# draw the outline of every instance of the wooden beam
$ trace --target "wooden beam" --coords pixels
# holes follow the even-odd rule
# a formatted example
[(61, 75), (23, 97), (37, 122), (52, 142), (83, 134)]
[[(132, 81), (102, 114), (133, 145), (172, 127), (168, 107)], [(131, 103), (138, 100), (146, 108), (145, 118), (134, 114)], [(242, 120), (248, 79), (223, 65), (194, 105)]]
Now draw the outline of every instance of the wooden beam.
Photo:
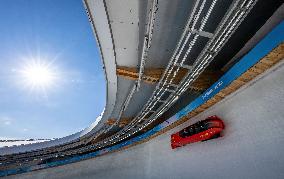
[(197, 91), (201, 91), (201, 92), (207, 89), (215, 82), (220, 78), (223, 73), (224, 72), (218, 71), (204, 71), (191, 85), (190, 89)]
[[(133, 118), (121, 118), (118, 124), (119, 127), (122, 127), (128, 124), (132, 121)], [(113, 118), (108, 119), (105, 123), (105, 124), (110, 125), (114, 125), (115, 124), (117, 120)]]
[[(151, 69), (146, 69), (144, 70), (144, 74), (142, 79), (144, 82), (152, 84), (158, 82), (158, 81), (163, 73), (164, 69), (158, 68), (155, 68)], [(129, 67), (123, 67), (119, 66), (117, 69), (117, 75), (123, 77), (127, 79), (133, 80), (137, 80), (139, 76), (139, 73), (137, 68)]]
[(112, 119), (108, 119), (105, 123), (108, 125), (113, 125), (116, 121), (116, 119), (110, 118)]
[[(161, 77), (164, 71), (164, 69), (162, 68), (153, 68), (147, 69), (147, 67), (144, 71), (144, 75), (143, 75), (142, 79), (145, 83), (152, 84), (157, 83)], [(137, 68), (120, 66), (117, 69), (117, 75), (123, 77), (127, 79), (133, 80), (137, 80), (139, 76), (139, 73)], [(173, 83), (178, 83), (184, 76), (187, 72), (189, 70), (181, 68), (180, 68), (179, 72), (176, 75), (173, 81)]]
[(120, 127), (124, 127), (125, 126), (131, 122), (133, 118), (121, 118), (121, 119), (118, 125)]
[[(190, 87), (191, 90), (198, 91), (203, 91), (207, 89), (211, 85), (222, 75), (222, 73), (218, 71), (204, 71), (198, 78)], [(154, 84), (158, 82), (162, 75), (165, 69), (161, 68), (151, 68), (149, 69), (145, 69), (144, 74), (142, 78), (143, 82), (150, 84)], [(131, 80), (137, 80), (139, 75), (138, 70), (137, 68), (127, 67), (123, 67), (121, 66), (117, 68), (117, 75), (124, 78)], [(180, 68), (178, 72), (172, 81), (172, 84), (177, 84), (181, 81), (188, 71), (188, 69), (182, 68)], [(170, 79), (172, 78), (174, 74), (171, 74)]]

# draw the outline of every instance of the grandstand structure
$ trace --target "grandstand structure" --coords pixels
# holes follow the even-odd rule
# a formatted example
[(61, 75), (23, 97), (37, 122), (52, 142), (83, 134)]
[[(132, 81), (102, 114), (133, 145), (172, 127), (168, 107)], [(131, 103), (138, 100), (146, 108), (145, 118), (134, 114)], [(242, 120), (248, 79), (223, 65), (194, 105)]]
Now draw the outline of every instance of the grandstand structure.
[(282, 62), (284, 55), (284, 49), (282, 36), (270, 45), (263, 47), (262, 53), (252, 61), (244, 58), (252, 52), (274, 29), (283, 24), (284, 8), (282, 1), (278, 0), (271, 1), (263, 0), (196, 0), (192, 1), (180, 0), (124, 0), (120, 1), (104, 0), (84, 0), (83, 3), (98, 45), (105, 75), (107, 92), (105, 109), (92, 125), (81, 131), (72, 135), (48, 141), (30, 144), (0, 148), (0, 176), (4, 176), (40, 170), (89, 159), (127, 149), (150, 140), (159, 135), (185, 122), (219, 102), (269, 69)]

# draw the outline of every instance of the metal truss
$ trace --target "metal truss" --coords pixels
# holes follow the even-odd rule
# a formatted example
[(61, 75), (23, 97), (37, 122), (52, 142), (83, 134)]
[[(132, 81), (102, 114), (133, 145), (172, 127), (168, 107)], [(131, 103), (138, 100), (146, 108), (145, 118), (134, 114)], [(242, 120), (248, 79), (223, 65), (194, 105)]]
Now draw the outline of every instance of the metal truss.
[[(97, 143), (83, 146), (77, 149), (69, 150), (70, 147), (59, 149), (54, 148), (26, 153), (20, 154), (6, 158), (2, 164), (6, 165), (12, 163), (18, 164), (22, 162), (27, 164), (29, 161), (42, 160), (78, 154), (99, 149), (119, 142), (130, 137), (145, 128), (152, 123), (177, 101), (181, 94), (183, 94), (210, 63), (229, 39), (253, 7), (258, 0), (235, 0), (232, 4), (214, 33), (203, 31), (206, 23), (218, 0), (212, 0), (208, 10), (204, 17), (200, 17), (208, 0), (197, 0), (193, 8), (191, 15), (188, 20), (186, 27), (178, 43), (174, 53), (162, 77), (156, 87), (152, 95), (139, 114), (130, 123), (117, 133)], [(202, 51), (197, 58), (192, 66), (185, 64), (184, 63), (196, 42), (198, 37), (205, 37), (210, 39)], [(181, 68), (185, 68), (189, 71), (178, 85), (173, 84), (173, 80)], [(201, 20), (199, 27), (196, 27), (198, 20)], [(100, 133), (105, 132), (103, 128)]]
[[(235, 0), (223, 18), (220, 24), (214, 34), (210, 32), (206, 32), (203, 30), (213, 9), (217, 2), (217, 0), (212, 1), (207, 12), (202, 18), (201, 15), (207, 1), (205, 0), (197, 0), (194, 6), (184, 31), (173, 55), (164, 73), (152, 95), (139, 114), (135, 117), (133, 121), (116, 134), (107, 138), (93, 146), (97, 149), (119, 142), (131, 136), (140, 131), (152, 123), (176, 102), (181, 94), (183, 94), (210, 63), (235, 31), (257, 1), (258, 0)], [(196, 42), (199, 36), (210, 38), (205, 47), (195, 61), (192, 67), (184, 64), (184, 63)], [(179, 84), (173, 87), (173, 81), (180, 69), (185, 67), (190, 69), (187, 74)], [(200, 27), (197, 27), (197, 21), (201, 19)], [(163, 103), (160, 102), (162, 99)]]

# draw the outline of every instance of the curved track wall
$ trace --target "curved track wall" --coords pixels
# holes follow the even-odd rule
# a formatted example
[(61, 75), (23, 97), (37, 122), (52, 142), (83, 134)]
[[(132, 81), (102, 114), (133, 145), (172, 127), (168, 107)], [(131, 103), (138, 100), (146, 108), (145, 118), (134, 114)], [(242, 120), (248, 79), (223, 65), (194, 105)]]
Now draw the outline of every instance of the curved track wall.
[[(134, 143), (132, 142), (138, 141), (158, 131), (162, 128), (167, 126), (178, 118), (185, 115), (200, 104), (199, 103), (205, 100), (211, 96), (217, 93), (220, 86), (225, 86), (245, 71), (250, 67), (256, 70), (256, 68), (251, 67), (258, 59), (268, 52), (278, 44), (282, 42), (283, 35), (281, 30), (284, 24), (282, 23), (274, 30), (264, 39), (249, 53), (246, 56), (218, 81), (211, 87), (200, 97), (194, 101), (174, 116), (169, 119), (163, 123), (157, 126), (153, 129), (140, 136), (112, 147), (105, 149), (80, 157), (73, 157), (70, 161), (69, 159), (61, 161), (50, 163), (44, 164), (39, 166), (31, 167), (25, 167), (18, 170), (14, 170), (0, 171), (1, 176), (5, 175), (10, 174), (20, 173), (30, 171), (48, 167), (57, 166), (74, 162), (79, 160), (86, 159), (96, 156), (104, 154), (122, 147)], [(272, 114), (273, 117), (273, 112), (274, 108), (278, 110), (280, 105), (281, 110), (282, 108), (282, 102), (281, 100), (283, 96), (283, 88), (281, 78), (280, 80), (276, 79), (277, 80), (271, 80), (271, 83), (275, 83), (277, 84), (280, 82), (281, 85), (274, 88), (275, 94), (273, 93), (270, 95), (272, 96), (279, 93), (280, 98), (272, 99), (274, 104), (272, 110), (266, 110), (270, 108), (264, 108), (258, 112), (255, 113), (256, 118), (260, 118), (263, 116)], [(283, 45), (280, 45), (270, 53), (270, 57), (264, 57), (267, 58), (272, 58), (271, 62), (263, 61), (266, 63), (271, 63), (273, 59), (283, 60)], [(247, 108), (251, 107), (250, 111), (255, 109), (253, 108), (258, 108), (258, 102), (253, 106), (244, 104), (232, 109), (236, 111), (240, 109), (245, 106)], [(256, 98), (252, 95), (245, 98), (250, 100)], [(263, 130), (263, 135), (271, 131), (267, 130)], [(259, 93), (259, 98), (263, 97), (262, 93)], [(278, 113), (283, 117), (280, 109)], [(283, 78), (283, 74), (280, 73), (279, 76)], [(275, 135), (279, 138), (281, 138), (281, 134), (280, 136)], [(284, 65), (280, 65), (280, 69)], [(243, 114), (247, 114), (244, 110)], [(257, 134), (256, 138), (260, 138)], [(218, 84), (222, 81), (221, 85)], [(269, 41), (271, 43), (265, 43)], [(261, 127), (257, 129), (262, 129)], [(270, 129), (273, 130), (274, 128)]]
[[(191, 120), (143, 144), (124, 150), (93, 159), (54, 168), (47, 169), (19, 175), (10, 176), (10, 178), (284, 178), (284, 133), (283, 129), (284, 125), (284, 112), (283, 108), (284, 100), (284, 64), (283, 62), (278, 65), (228, 97)], [(176, 150), (170, 149), (170, 134), (206, 117), (214, 114), (220, 116), (225, 121), (226, 129), (224, 133), (224, 137), (200, 143), (191, 144)]]

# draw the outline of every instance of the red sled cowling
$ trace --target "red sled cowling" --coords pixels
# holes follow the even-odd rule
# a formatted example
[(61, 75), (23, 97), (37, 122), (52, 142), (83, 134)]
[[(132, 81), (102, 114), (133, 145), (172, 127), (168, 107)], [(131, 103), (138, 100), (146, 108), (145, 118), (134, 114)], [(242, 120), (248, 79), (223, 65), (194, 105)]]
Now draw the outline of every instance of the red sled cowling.
[(176, 133), (171, 135), (171, 145), (172, 149), (183, 146), (187, 144), (202, 141), (204, 141), (220, 137), (220, 133), (224, 130), (225, 127), (223, 121), (217, 116), (211, 116), (203, 120), (191, 125)]

